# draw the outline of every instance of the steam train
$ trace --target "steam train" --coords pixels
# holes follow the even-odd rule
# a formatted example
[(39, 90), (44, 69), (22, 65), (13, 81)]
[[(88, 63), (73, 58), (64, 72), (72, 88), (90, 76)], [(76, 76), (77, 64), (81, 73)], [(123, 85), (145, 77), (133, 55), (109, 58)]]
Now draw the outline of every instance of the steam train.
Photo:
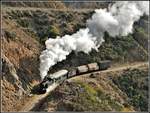
[(65, 80), (69, 78), (71, 78), (79, 75), (84, 74), (91, 72), (93, 72), (101, 70), (106, 70), (110, 67), (111, 63), (111, 61), (107, 60), (104, 61), (92, 63), (85, 65), (79, 66), (69, 71), (64, 69), (52, 74), (47, 75), (40, 84), (40, 93), (46, 93), (47, 88), (54, 83), (61, 83)]

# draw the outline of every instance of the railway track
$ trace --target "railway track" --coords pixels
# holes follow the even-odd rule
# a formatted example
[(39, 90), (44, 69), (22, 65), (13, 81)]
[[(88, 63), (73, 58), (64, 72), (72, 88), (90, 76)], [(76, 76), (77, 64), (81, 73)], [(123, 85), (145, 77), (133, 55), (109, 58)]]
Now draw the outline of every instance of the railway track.
[(31, 97), (28, 102), (29, 103), (27, 103), (18, 111), (22, 112), (27, 111), (31, 111), (39, 107), (40, 107), (40, 105), (44, 102), (45, 98), (49, 95), (50, 92), (56, 88), (59, 84), (53, 84), (52, 86), (48, 87), (47, 92), (44, 94), (37, 95), (31, 96)]
[[(46, 98), (50, 93), (50, 92), (56, 88), (59, 84), (55, 84), (57, 83), (54, 84), (48, 88), (48, 90), (45, 94), (35, 95), (31, 96), (29, 100), (30, 101), (26, 103), (20, 110), (21, 112), (28, 111), (33, 111), (40, 108), (40, 107), (44, 102)], [(133, 64), (125, 65), (122, 66), (109, 68), (108, 70), (98, 71), (92, 73), (103, 73), (114, 72), (121, 71), (131, 68), (131, 69), (133, 68), (146, 67), (150, 64), (147, 62), (143, 62), (141, 63), (137, 63)], [(76, 77), (78, 78), (82, 76), (79, 75), (70, 79), (75, 79)], [(90, 73), (86, 74), (81, 75), (83, 76), (86, 76), (92, 74)]]

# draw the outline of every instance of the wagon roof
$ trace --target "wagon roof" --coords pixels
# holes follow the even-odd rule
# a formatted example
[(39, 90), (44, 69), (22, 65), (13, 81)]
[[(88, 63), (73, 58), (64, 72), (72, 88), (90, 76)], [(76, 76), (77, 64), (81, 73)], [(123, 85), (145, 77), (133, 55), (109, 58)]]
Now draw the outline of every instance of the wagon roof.
[(84, 69), (88, 67), (85, 65), (80, 66), (76, 67), (79, 69)]
[(57, 78), (63, 75), (68, 73), (68, 71), (66, 70), (61, 70), (59, 71), (49, 75), (51, 78)]
[(99, 61), (99, 63), (110, 63), (112, 61), (108, 60), (102, 60), (104, 61)]
[(88, 66), (94, 66), (98, 64), (95, 62), (93, 63), (88, 64)]
[(78, 71), (84, 72), (88, 70), (88, 67), (86, 65), (82, 65), (82, 66), (77, 67)]

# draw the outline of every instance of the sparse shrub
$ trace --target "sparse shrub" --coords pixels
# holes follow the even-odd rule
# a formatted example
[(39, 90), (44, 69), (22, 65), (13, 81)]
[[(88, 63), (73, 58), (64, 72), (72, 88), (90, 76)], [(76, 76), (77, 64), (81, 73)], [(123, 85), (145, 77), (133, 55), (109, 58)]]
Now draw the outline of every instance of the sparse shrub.
[(85, 24), (77, 23), (74, 27), (74, 31), (77, 31), (82, 28), (85, 28)]
[(49, 25), (49, 22), (47, 18), (36, 18), (38, 17), (34, 18), (34, 22), (38, 25), (43, 26), (47, 26), (48, 23)]
[(59, 29), (55, 26), (50, 26), (48, 29), (47, 34), (48, 32), (48, 37), (52, 38), (56, 38), (56, 36), (60, 35), (60, 33)]
[(23, 30), (25, 31), (25, 32), (29, 34), (29, 35), (33, 37), (37, 37), (37, 35), (36, 31), (33, 30), (35, 29), (29, 28)]
[(16, 18), (18, 17), (14, 17), (12, 13), (13, 12), (7, 11), (5, 12), (9, 15), (8, 16), (9, 19)]
[(15, 32), (5, 31), (5, 34), (7, 38), (14, 40), (16, 37), (16, 33)]
[(8, 13), (11, 14), (16, 15), (16, 13), (13, 9), (11, 12)]
[(41, 27), (43, 26), (39, 27), (36, 29), (37, 33), (38, 38), (39, 36), (40, 43), (41, 43), (45, 42), (48, 38), (48, 36), (47, 29), (49, 28), (43, 28)]
[(29, 20), (24, 20), (26, 19), (22, 20), (24, 19), (19, 19), (18, 18), (17, 23), (23, 27), (27, 27), (25, 28), (29, 27)]
[(30, 12), (31, 11), (24, 11), (22, 12), (24, 16), (29, 17), (31, 17), (32, 16)]
[(42, 37), (44, 38), (40, 38), (40, 43), (44, 45), (46, 40), (49, 38), (47, 37)]
[(16, 12), (15, 10), (15, 15), (13, 16), (22, 17), (23, 17), (22, 11), (17, 10)]

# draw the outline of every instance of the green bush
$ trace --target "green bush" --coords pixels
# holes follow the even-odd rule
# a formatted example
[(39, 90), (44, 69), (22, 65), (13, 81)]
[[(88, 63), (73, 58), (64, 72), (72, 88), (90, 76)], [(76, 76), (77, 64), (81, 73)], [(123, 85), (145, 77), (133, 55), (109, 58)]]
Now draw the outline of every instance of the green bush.
[(135, 37), (133, 37), (140, 45), (144, 47), (144, 49), (148, 51), (148, 35), (142, 27), (138, 27), (137, 29), (136, 27), (136, 32), (132, 35)]
[(124, 37), (111, 37), (107, 34), (109, 33), (105, 33), (104, 40), (105, 38), (105, 42), (100, 46), (99, 51), (98, 53), (100, 58), (103, 60), (107, 59), (117, 61), (121, 61), (128, 60), (125, 58), (128, 58), (128, 54), (130, 54), (128, 52), (134, 48), (135, 48), (135, 44), (136, 44), (132, 36), (131, 35)]
[(28, 28), (29, 26), (29, 20), (18, 19), (17, 22), (17, 23), (23, 27), (24, 27)]
[(24, 11), (22, 12), (25, 17), (31, 17), (32, 16), (30, 11)]
[(136, 110), (147, 111), (148, 109), (148, 81), (147, 79), (148, 75), (147, 75), (148, 73), (149, 72), (140, 70), (136, 69), (132, 70), (128, 69), (130, 70), (125, 71), (122, 76), (118, 76), (120, 77), (114, 79), (114, 83), (124, 92), (125, 92), (130, 99), (129, 102), (130, 105), (134, 106)]
[(48, 37), (52, 38), (56, 38), (56, 36), (60, 35), (60, 33), (59, 29), (55, 26), (51, 26), (48, 28), (48, 32), (47, 30)]
[(49, 22), (46, 16), (45, 18), (39, 17), (40, 18), (35, 17), (34, 19), (34, 23), (38, 25), (39, 26), (48, 26), (46, 25), (50, 23)]
[(44, 45), (45, 45), (45, 41), (49, 38), (47, 37), (42, 37), (44, 38), (40, 38), (40, 43)]

